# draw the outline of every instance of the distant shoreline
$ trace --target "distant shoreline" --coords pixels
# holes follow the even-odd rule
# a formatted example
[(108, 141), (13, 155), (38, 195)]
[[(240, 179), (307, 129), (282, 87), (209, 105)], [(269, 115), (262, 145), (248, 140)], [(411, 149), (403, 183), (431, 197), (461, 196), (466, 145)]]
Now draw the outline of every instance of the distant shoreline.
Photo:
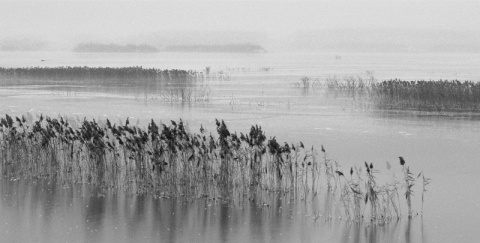
[(249, 44), (229, 44), (225, 45), (170, 45), (165, 47), (162, 51), (165, 52), (197, 52), (218, 53), (264, 53), (267, 51), (263, 47), (259, 45)]
[(88, 43), (81, 43), (76, 46), (73, 50), (75, 52), (82, 52), (105, 53), (154, 53), (159, 51), (158, 49), (152, 46), (148, 45), (139, 45), (129, 44), (125, 45), (113, 44), (108, 44)]
[(129, 44), (125, 45), (113, 44), (83, 43), (82, 43), (73, 48), (73, 52), (90, 53), (147, 53), (170, 52), (192, 52), (215, 53), (265, 53), (266, 51), (262, 46), (253, 44), (237, 44), (215, 45), (169, 45), (159, 49), (153, 46), (144, 44), (140, 45)]

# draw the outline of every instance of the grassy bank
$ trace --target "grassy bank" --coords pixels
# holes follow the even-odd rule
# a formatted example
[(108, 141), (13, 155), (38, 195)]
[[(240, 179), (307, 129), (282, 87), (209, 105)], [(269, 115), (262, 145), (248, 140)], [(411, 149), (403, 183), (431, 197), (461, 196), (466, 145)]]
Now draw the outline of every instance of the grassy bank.
[[(313, 198), (319, 195), (323, 188), (343, 209), (345, 217), (354, 220), (372, 219), (377, 222), (384, 222), (396, 217), (402, 217), (400, 204), (408, 204), (408, 210), (403, 215), (412, 215), (411, 204), (413, 185), (416, 179), (404, 162), (397, 168), (402, 168), (403, 174), (398, 181), (395, 177), (387, 183), (377, 180), (378, 170), (374, 169), (373, 164), (365, 162), (365, 166), (355, 167), (344, 173), (338, 163), (331, 160), (323, 146), (320, 151), (307, 147), (302, 143), (278, 143), (274, 136), (268, 139), (260, 126), (252, 126), (249, 132), (243, 133), (230, 132), (224, 121), (216, 121), (216, 134), (210, 134), (201, 126), (198, 133), (191, 132), (182, 120), (168, 124), (158, 124), (151, 120), (146, 129), (130, 124), (128, 119), (122, 124), (112, 124), (109, 120), (101, 121), (63, 117), (56, 119), (40, 116), (35, 120), (31, 114), (21, 118), (7, 116), (0, 120), (0, 162), (2, 175), (13, 180), (21, 178), (53, 178), (66, 184), (79, 183), (90, 184), (104, 188), (131, 189), (138, 193), (148, 192), (170, 197), (184, 195), (213, 198), (226, 197), (235, 191), (245, 195), (259, 191), (288, 194), (297, 199)], [(400, 194), (406, 194), (406, 201), (401, 199)], [(423, 183), (428, 185), (428, 178)]]

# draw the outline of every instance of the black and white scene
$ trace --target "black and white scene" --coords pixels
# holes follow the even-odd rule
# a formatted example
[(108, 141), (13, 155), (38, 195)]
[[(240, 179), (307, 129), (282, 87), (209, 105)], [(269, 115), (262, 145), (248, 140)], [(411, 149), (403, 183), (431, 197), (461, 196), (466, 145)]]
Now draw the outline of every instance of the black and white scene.
[(480, 235), (480, 137), (480, 1), (389, 0), (385, 1), (189, 0), (178, 1), (50, 0), (0, 0), (0, 242), (332, 242), (336, 243), (399, 242), (478, 242)]

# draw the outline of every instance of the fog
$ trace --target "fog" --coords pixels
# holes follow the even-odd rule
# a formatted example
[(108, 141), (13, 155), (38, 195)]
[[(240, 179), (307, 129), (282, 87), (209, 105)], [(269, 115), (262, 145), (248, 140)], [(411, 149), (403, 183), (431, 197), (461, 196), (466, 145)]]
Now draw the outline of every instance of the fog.
[[(25, 43), (33, 49), (71, 49), (73, 45), (83, 42), (110, 42), (151, 44), (157, 46), (172, 44), (194, 44), (217, 43), (221, 44), (242, 43), (252, 43), (262, 45), (269, 51), (290, 50), (310, 50), (334, 48), (348, 50), (352, 48), (371, 50), (393, 49), (398, 51), (433, 50), (452, 50), (469, 51), (479, 51), (480, 2), (476, 1), (421, 1), (329, 1), (325, 2), (293, 1), (141, 1), (2, 1), (0, 11), (0, 40), (4, 47), (16, 43)], [(441, 47), (429, 48), (437, 40)]]

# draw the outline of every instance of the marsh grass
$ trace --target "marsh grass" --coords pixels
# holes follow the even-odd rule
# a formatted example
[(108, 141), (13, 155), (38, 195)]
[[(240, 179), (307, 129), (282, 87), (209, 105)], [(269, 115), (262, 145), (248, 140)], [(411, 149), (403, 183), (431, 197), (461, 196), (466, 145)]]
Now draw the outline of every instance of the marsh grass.
[(342, 78), (336, 77), (338, 76), (335, 76), (327, 78), (325, 84), (328, 89), (332, 90), (351, 91), (349, 92), (355, 91), (359, 92), (367, 90), (370, 86), (374, 85), (377, 81), (373, 76), (368, 77), (354, 76), (346, 76)]
[[(2, 175), (13, 180), (20, 178), (51, 178), (66, 185), (79, 184), (90, 185), (108, 190), (130, 190), (136, 193), (151, 193), (163, 197), (177, 197), (184, 196), (222, 200), (249, 198), (263, 200), (262, 205), (269, 205), (267, 199), (273, 195), (290, 195), (293, 200), (304, 200), (317, 198), (325, 184), (329, 210), (341, 204), (346, 219), (359, 222), (364, 219), (381, 224), (400, 216), (398, 188), (405, 186), (409, 215), (413, 215), (411, 207), (413, 179), (408, 168), (402, 165), (405, 176), (404, 180), (383, 184), (377, 180), (378, 171), (373, 169), (373, 164), (365, 163), (365, 170), (351, 167), (349, 179), (344, 175), (338, 162), (333, 163), (328, 157), (323, 146), (321, 151), (324, 156), (319, 156), (315, 148), (307, 149), (302, 142), (281, 144), (272, 136), (268, 140), (261, 126), (253, 125), (248, 133), (230, 132), (225, 122), (216, 120), (216, 135), (206, 131), (202, 125), (197, 133), (191, 132), (182, 120), (163, 124), (151, 120), (146, 128), (131, 124), (129, 120), (113, 125), (109, 120), (101, 121), (64, 117), (52, 118), (41, 115), (36, 119), (29, 113), (21, 118), (7, 115), (0, 120), (0, 163)], [(424, 177), (424, 192), (429, 179)], [(327, 214), (330, 219), (334, 212), (328, 210)]]
[(84, 85), (88, 84), (101, 85), (130, 85), (135, 86), (148, 84), (153, 85), (159, 82), (189, 82), (204, 78), (203, 74), (195, 71), (177, 70), (178, 69), (164, 70), (154, 68), (132, 67), (121, 67), (117, 68), (105, 67), (36, 67), (8, 68), (0, 67), (0, 84), (5, 85), (24, 85), (28, 84), (32, 85), (59, 84), (79, 84)]
[[(366, 219), (377, 224), (383, 224), (387, 223), (393, 219), (402, 217), (401, 205), (406, 203), (408, 210), (407, 216), (412, 217), (418, 214), (413, 210), (412, 202), (414, 194), (413, 189), (415, 182), (415, 178), (409, 168), (405, 164), (401, 162), (403, 178), (399, 181), (393, 173), (392, 182), (380, 183), (377, 176), (380, 172), (374, 169), (373, 164), (365, 162), (364, 171), (355, 167), (350, 169), (349, 180), (342, 171), (336, 170), (335, 176), (339, 178), (343, 178), (343, 180), (339, 180), (339, 195), (338, 199), (343, 210), (343, 216), (347, 219), (357, 222)], [(427, 186), (431, 179), (424, 179), (423, 190), (426, 192), (425, 186)], [(403, 201), (400, 196), (403, 187), (405, 197)], [(424, 173), (422, 172), (416, 177), (418, 178)], [(423, 210), (423, 198), (422, 200), (422, 212)]]
[(297, 81), (292, 83), (294, 87), (306, 89), (313, 88), (321, 87), (322, 86), (319, 79), (313, 79), (309, 77), (305, 76), (304, 76), (300, 78), (300, 81)]
[(146, 90), (142, 93), (135, 96), (135, 99), (139, 100), (148, 101), (160, 101), (178, 103), (187, 103), (206, 102), (210, 101), (211, 90), (209, 86), (203, 85), (191, 85), (187, 86), (181, 85), (182, 86), (169, 87), (162, 91), (158, 94), (149, 94)]
[(451, 80), (425, 81), (426, 80), (412, 81), (406, 81), (395, 79), (379, 82), (373, 77), (365, 79), (360, 77), (348, 77), (341, 80), (335, 77), (327, 80), (327, 89), (337, 97), (341, 97), (350, 98), (356, 102), (362, 103), (380, 109), (405, 109), (425, 111), (480, 111), (480, 82)]
[(404, 81), (396, 79), (382, 82), (375, 85), (370, 96), (377, 106), (381, 108), (396, 108), (426, 110), (439, 111), (459, 110), (472, 111), (476, 111), (480, 110), (480, 83), (468, 81), (461, 82), (457, 80), (419, 81)]
[(375, 77), (373, 71), (368, 71), (362, 76), (346, 76), (342, 77), (336, 76), (329, 77), (322, 81), (303, 76), (300, 81), (294, 83), (294, 87), (313, 88), (324, 88), (328, 97), (333, 96), (333, 98), (347, 98), (352, 100), (355, 105), (368, 108), (389, 109), (401, 109), (427, 111), (480, 111), (480, 82), (452, 80), (420, 80), (408, 81), (397, 79), (378, 81)]

